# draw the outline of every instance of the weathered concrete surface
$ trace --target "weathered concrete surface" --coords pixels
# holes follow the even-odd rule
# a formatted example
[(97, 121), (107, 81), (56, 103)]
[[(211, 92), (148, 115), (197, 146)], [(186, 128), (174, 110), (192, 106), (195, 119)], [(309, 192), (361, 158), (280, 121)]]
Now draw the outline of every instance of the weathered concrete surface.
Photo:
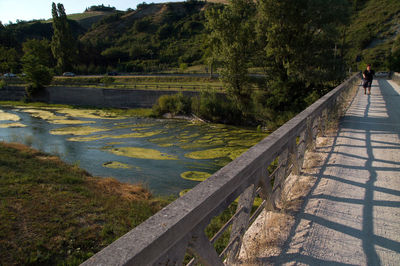
[(0, 100), (9, 101), (18, 101), (23, 99), (25, 95), (25, 89), (24, 87), (10, 86), (0, 90)]
[(342, 121), (337, 135), (331, 150), (328, 154), (327, 162), (320, 171), (320, 178), (316, 183), (305, 201), (303, 210), (299, 213), (289, 238), (280, 256), (261, 259), (259, 264), (297, 265), (400, 265), (400, 87), (392, 81), (382, 79), (373, 81), (372, 95), (365, 95), (362, 87)]
[[(49, 97), (47, 102), (51, 103), (70, 104), (76, 105), (104, 107), (127, 108), (147, 108), (152, 107), (160, 96), (165, 95), (169, 95), (178, 93), (178, 91), (152, 90), (117, 89), (88, 88), (74, 87), (49, 87), (47, 89)], [(197, 95), (197, 92), (185, 91), (182, 94), (189, 96)]]

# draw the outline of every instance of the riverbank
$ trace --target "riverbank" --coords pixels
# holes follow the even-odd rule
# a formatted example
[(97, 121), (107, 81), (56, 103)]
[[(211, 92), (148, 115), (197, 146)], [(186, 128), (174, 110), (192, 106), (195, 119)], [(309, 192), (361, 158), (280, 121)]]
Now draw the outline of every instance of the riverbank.
[(0, 265), (17, 264), (21, 265), (32, 264), (54, 265), (59, 264), (76, 265), (88, 258), (95, 253), (145, 220), (170, 202), (168, 199), (153, 197), (149, 191), (141, 185), (124, 184), (110, 178), (99, 178), (93, 177), (75, 165), (64, 164), (58, 157), (48, 155), (20, 144), (8, 144), (0, 142)]
[[(110, 115), (120, 116), (133, 117), (152, 117), (153, 113), (151, 108), (135, 108), (131, 109), (123, 108), (100, 108), (92, 107), (89, 109), (98, 110), (104, 113), (108, 113)], [(33, 102), (13, 101), (0, 101), (0, 105), (7, 106), (14, 106), (12, 107), (19, 106), (27, 107), (44, 108), (60, 108), (81, 109), (87, 109), (87, 107), (81, 106), (72, 105), (64, 104), (55, 104), (40, 102)]]

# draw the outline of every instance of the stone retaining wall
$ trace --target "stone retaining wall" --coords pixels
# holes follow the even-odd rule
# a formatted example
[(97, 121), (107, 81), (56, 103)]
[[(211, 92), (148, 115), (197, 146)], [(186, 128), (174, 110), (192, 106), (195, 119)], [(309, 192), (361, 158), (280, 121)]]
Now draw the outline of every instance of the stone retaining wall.
[[(118, 108), (148, 108), (152, 107), (159, 97), (163, 95), (169, 95), (178, 93), (180, 91), (154, 90), (115, 89), (97, 88), (67, 87), (56, 86), (45, 88), (45, 91), (40, 95), (34, 98), (34, 100), (57, 104), (65, 104), (85, 106), (107, 107)], [(10, 86), (4, 89), (0, 89), (0, 100), (11, 100), (15, 101), (22, 100), (25, 94), (24, 87), (14, 87)], [(194, 96), (199, 94), (199, 92), (189, 91), (184, 91), (183, 94), (187, 96)]]
[(5, 87), (7, 88), (0, 89), (0, 100), (5, 101), (18, 101), (23, 99), (25, 94), (25, 90), (24, 87), (10, 86)]

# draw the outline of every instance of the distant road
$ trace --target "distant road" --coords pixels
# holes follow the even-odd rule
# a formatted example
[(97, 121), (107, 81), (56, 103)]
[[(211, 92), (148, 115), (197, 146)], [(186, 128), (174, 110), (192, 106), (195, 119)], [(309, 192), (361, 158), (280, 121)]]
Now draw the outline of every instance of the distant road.
[[(111, 76), (114, 77), (210, 77), (210, 74), (205, 73), (193, 74), (147, 74), (134, 74), (120, 73), (120, 74), (116, 76)], [(92, 78), (100, 77), (104, 77), (105, 75), (106, 74), (102, 75), (77, 75), (74, 77), (94, 77)], [(211, 76), (216, 78), (220, 76), (217, 74), (214, 74)], [(58, 77), (65, 77), (63, 76), (55, 76)]]
[[(116, 76), (111, 76), (114, 77), (206, 77), (204, 78), (210, 77), (210, 74), (205, 73), (193, 74), (172, 74), (174, 73), (168, 74), (136, 74), (120, 73), (120, 74)], [(74, 77), (95, 77), (93, 78), (99, 77), (103, 77), (106, 75), (104, 74), (102, 75), (77, 75)], [(261, 74), (249, 74), (249, 76), (254, 77), (262, 77), (266, 75)], [(220, 74), (213, 74), (212, 77), (214, 78), (218, 78)], [(55, 76), (58, 77), (64, 77), (62, 76)]]

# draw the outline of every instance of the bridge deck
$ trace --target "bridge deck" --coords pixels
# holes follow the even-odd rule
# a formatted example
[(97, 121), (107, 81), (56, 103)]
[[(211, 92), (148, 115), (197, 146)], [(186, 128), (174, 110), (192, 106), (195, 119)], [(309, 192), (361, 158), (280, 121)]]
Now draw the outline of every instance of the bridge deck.
[(282, 255), (272, 260), (280, 265), (293, 262), (302, 265), (318, 265), (322, 264), (335, 265), (400, 265), (400, 87), (393, 82), (382, 79), (374, 80), (371, 95), (365, 95), (362, 87), (342, 120), (331, 150), (328, 155), (327, 160), (321, 171), (321, 176), (305, 201), (304, 208), (298, 216), (297, 221)]

